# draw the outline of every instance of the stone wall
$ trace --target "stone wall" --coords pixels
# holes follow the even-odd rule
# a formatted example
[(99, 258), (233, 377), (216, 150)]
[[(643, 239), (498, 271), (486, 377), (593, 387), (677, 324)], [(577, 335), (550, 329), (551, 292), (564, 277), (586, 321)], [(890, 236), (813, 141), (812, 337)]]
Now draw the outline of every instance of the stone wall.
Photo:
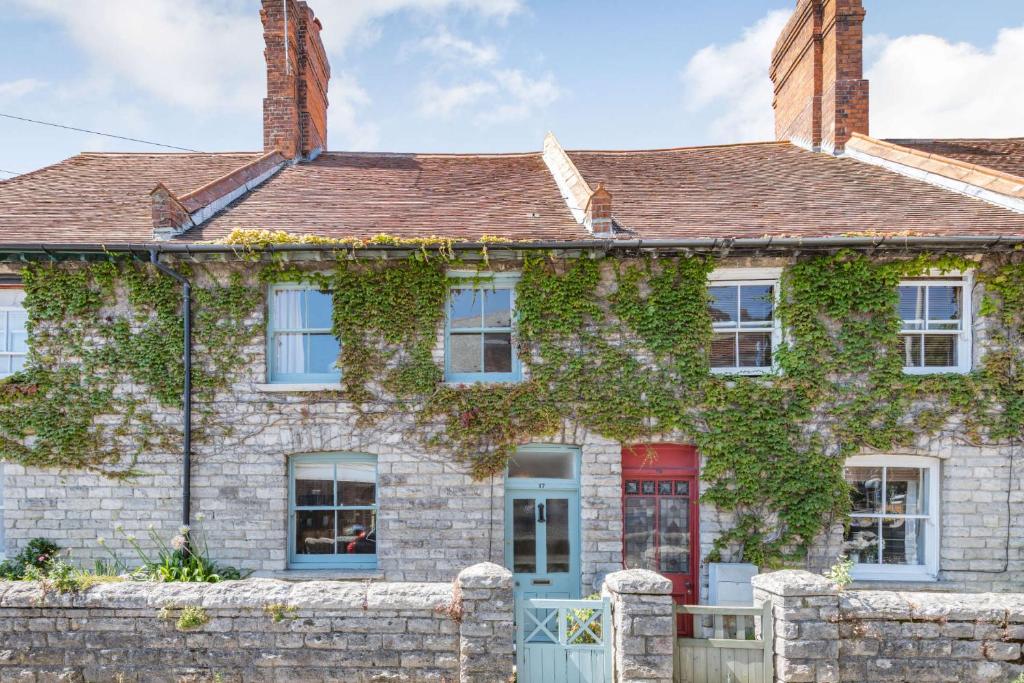
[(776, 681), (783, 683), (820, 683), (838, 681), (944, 681), (966, 683), (993, 681), (1008, 683), (1024, 671), (1024, 594), (980, 594), (968, 595), (882, 591), (837, 591), (826, 578), (805, 572), (789, 570), (759, 575), (753, 579), (756, 605), (771, 601), (774, 616)]
[[(428, 583), (304, 582), (296, 584), (262, 578), (211, 584), (159, 584), (126, 582), (99, 585), (76, 594), (45, 593), (34, 582), (0, 582), (0, 679), (34, 681), (246, 681), (334, 681), (350, 683), (365, 681), (503, 682), (510, 679), (513, 667), (511, 574), (500, 566), (481, 564), (462, 571), (454, 584)], [(208, 622), (191, 628), (178, 627), (177, 620), (187, 607), (200, 607)]]
[(601, 593), (611, 599), (613, 638), (613, 679), (618, 683), (672, 683), (675, 628), (675, 607), (671, 596), (672, 584), (667, 578), (647, 570), (631, 569), (607, 575)]

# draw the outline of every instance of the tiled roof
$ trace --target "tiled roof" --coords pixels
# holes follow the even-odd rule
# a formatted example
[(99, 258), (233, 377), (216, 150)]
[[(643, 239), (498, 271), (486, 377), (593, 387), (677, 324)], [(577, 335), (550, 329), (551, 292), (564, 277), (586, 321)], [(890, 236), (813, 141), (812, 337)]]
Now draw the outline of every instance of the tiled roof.
[(892, 139), (888, 141), (905, 147), (909, 147), (930, 154), (937, 154), (964, 162), (990, 168), (1024, 178), (1024, 138), (1011, 138), (1009, 139)]
[(471, 239), (488, 235), (545, 240), (585, 239), (589, 234), (574, 221), (539, 153), (489, 155), (395, 154), (327, 152), (312, 161), (288, 167), (218, 215), (179, 239), (214, 240), (227, 236), (235, 228), (276, 230), (333, 237), (368, 237), (381, 233), (407, 237), (437, 235)]
[(0, 242), (58, 242), (77, 243), (150, 242), (154, 238), (150, 193), (159, 181), (176, 193), (186, 194), (252, 160), (261, 157), (261, 153), (127, 153), (123, 154), (83, 153), (42, 169), (0, 182)]
[(617, 222), (647, 238), (751, 237), (774, 236), (836, 236), (863, 233), (930, 235), (1024, 235), (1024, 215), (917, 181), (859, 161), (811, 152), (783, 141), (740, 145), (629, 152), (569, 151), (569, 155), (591, 186), (602, 181), (613, 196), (613, 212)]

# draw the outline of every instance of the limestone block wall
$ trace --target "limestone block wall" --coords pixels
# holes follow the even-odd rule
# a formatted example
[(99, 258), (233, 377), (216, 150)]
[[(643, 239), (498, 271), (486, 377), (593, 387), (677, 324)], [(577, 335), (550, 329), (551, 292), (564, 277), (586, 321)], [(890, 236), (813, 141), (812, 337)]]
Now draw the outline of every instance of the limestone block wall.
[(671, 595), (672, 586), (670, 581), (657, 573), (640, 569), (630, 569), (607, 575), (601, 593), (611, 599), (613, 636), (613, 679), (619, 683), (671, 683), (673, 679), (673, 661), (675, 630), (675, 610)]
[[(35, 582), (0, 582), (0, 680), (123, 681), (331, 681), (355, 683), (366, 681), (507, 681), (513, 675), (511, 574), (499, 566), (484, 564), (465, 569), (454, 583), (285, 582), (263, 578), (212, 584), (159, 584), (126, 582), (100, 585), (74, 595), (45, 592)], [(205, 622), (188, 628), (176, 623), (185, 608), (201, 608)]]
[(759, 575), (753, 579), (755, 604), (772, 603), (775, 629), (775, 680), (781, 683), (818, 683), (838, 681), (944, 681), (964, 683), (1013, 680), (1024, 671), (1024, 593), (975, 594), (925, 593), (885, 591), (837, 591), (826, 579), (806, 572), (790, 570)]

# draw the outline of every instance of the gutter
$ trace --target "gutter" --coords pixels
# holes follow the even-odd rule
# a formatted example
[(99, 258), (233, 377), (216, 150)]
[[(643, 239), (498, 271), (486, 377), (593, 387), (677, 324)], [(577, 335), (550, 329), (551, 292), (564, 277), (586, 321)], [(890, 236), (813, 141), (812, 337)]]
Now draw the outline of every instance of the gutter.
[[(519, 242), (452, 242), (451, 249), (455, 251), (503, 250), (509, 251), (564, 250), (640, 251), (647, 250), (689, 250), (705, 252), (756, 251), (774, 250), (791, 251), (843, 249), (899, 250), (941, 248), (968, 250), (1010, 249), (1024, 245), (1024, 235), (973, 235), (969, 236), (885, 236), (718, 238), (669, 239), (596, 239)], [(417, 245), (370, 244), (365, 246), (338, 244), (276, 244), (263, 248), (223, 244), (177, 243), (16, 243), (0, 243), (0, 253), (31, 254), (150, 254), (166, 254), (181, 255), (228, 254), (241, 255), (246, 253), (379, 251), (390, 252), (420, 251)]]
[(178, 272), (159, 262), (159, 249), (153, 248), (149, 251), (151, 263), (162, 273), (173, 278), (182, 285), (184, 387), (183, 391), (182, 504), (182, 524), (190, 527), (191, 468), (192, 406), (192, 362), (191, 349), (192, 345), (191, 320), (191, 282)]

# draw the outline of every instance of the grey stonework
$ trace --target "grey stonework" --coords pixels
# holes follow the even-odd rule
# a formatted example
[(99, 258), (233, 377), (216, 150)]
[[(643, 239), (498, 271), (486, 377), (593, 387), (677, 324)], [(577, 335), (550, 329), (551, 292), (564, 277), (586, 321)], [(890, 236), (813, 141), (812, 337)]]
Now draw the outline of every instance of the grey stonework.
[[(244, 345), (230, 389), (219, 392), (212, 403), (218, 424), (232, 431), (194, 444), (191, 512), (205, 514), (204, 527), (214, 559), (266, 576), (308, 578), (310, 571), (287, 574), (287, 463), (292, 455), (336, 451), (376, 455), (379, 469), (379, 570), (350, 575), (392, 581), (449, 581), (468, 564), (486, 561), (504, 564), (504, 489), (502, 476), (476, 483), (445, 453), (425, 450), (418, 438), (432, 427), (416, 426), (414, 411), (385, 401), (369, 407), (382, 418), (369, 426), (362, 424), (352, 406), (331, 392), (266, 393), (266, 342), (261, 330)], [(150, 523), (166, 540), (177, 531), (180, 505), (180, 452), (144, 452), (138, 464), (139, 476), (123, 482), (88, 473), (4, 464), (4, 521), (8, 554), (13, 554), (33, 537), (45, 536), (72, 550), (72, 560), (86, 566), (108, 554), (94, 542), (99, 535), (125, 560), (135, 560), (125, 541), (113, 531), (118, 524), (145, 544)], [(971, 590), (1015, 590), (1024, 584), (1024, 534), (1012, 530), (1024, 529), (1024, 454), (1008, 446), (975, 446), (964, 441), (951, 429), (901, 452), (942, 458), (940, 587)], [(584, 596), (599, 587), (604, 575), (622, 569), (621, 445), (567, 420), (556, 437), (538, 442), (572, 445), (581, 449), (581, 553)], [(700, 557), (706, 557), (720, 531), (731, 526), (731, 514), (700, 505)], [(807, 567), (818, 571), (830, 565), (840, 550), (833, 539), (819, 544)], [(770, 267), (786, 265), (786, 259), (722, 259), (721, 267)], [(210, 263), (209, 272), (222, 281), (232, 269), (253, 277), (253, 265)], [(987, 320), (975, 319), (975, 357), (984, 352)], [(181, 422), (178, 411), (157, 411), (156, 419), (175, 428)], [(667, 433), (655, 440), (691, 444), (692, 436)], [(599, 293), (605, 297), (611, 289), (612, 275), (606, 271)], [(434, 356), (443, 362), (443, 335), (439, 329)], [(264, 312), (256, 310), (251, 321), (262, 328)], [(706, 570), (700, 599), (707, 601)], [(976, 285), (973, 299), (980, 301), (982, 287)], [(741, 559), (726, 551), (723, 562)], [(196, 349), (197, 362), (202, 362), (203, 349)], [(210, 277), (199, 269), (196, 280)]]
[[(511, 574), (498, 566), (484, 565), (465, 569), (458, 580), (464, 604), (451, 584), (426, 583), (288, 582), (260, 579), (212, 584), (119, 583), (100, 585), (77, 594), (45, 593), (33, 582), (0, 582), (0, 680), (91, 682), (223, 681), (252, 683), (294, 681), (357, 683), (373, 681), (506, 682), (513, 672)], [(177, 614), (186, 606), (203, 607), (210, 621), (183, 632), (176, 627)], [(485, 679), (473, 672), (487, 666), (494, 676)]]
[(841, 592), (820, 576), (801, 571), (781, 571), (754, 577), (755, 604), (772, 603), (774, 617), (776, 682), (785, 683), (944, 681), (960, 683), (1009, 682), (1024, 671), (1024, 593), (960, 594), (847, 590)]
[(672, 584), (667, 578), (648, 570), (630, 569), (607, 575), (602, 590), (602, 595), (611, 598), (613, 634), (613, 679), (618, 683), (672, 683), (674, 662), (675, 614), (674, 604), (671, 596)]

